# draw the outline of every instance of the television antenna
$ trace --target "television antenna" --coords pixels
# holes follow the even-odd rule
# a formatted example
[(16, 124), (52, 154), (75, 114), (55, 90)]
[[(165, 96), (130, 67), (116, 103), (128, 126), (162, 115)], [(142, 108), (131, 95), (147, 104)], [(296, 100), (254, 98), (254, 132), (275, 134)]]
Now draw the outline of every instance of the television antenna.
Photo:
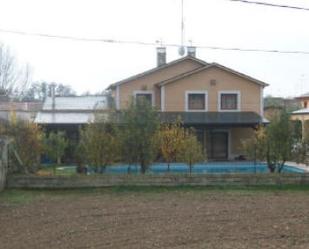
[(181, 45), (178, 50), (179, 55), (182, 56), (185, 54), (184, 37), (184, 0), (181, 0)]

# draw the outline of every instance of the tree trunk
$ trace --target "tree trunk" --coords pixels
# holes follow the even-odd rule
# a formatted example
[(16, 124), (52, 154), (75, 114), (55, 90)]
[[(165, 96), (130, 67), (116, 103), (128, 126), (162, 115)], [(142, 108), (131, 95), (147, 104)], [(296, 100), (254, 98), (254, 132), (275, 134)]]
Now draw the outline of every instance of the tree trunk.
[(141, 169), (140, 169), (142, 174), (145, 174), (146, 172), (146, 165), (144, 160), (141, 160)]
[(6, 177), (7, 173), (4, 165), (3, 160), (0, 160), (0, 192), (4, 189), (6, 181)]
[(278, 169), (278, 173), (281, 173), (284, 167), (285, 161), (284, 161), (279, 165)]
[(55, 164), (52, 165), (53, 169), (53, 175), (56, 175), (56, 171), (57, 165)]
[(129, 175), (130, 173), (131, 175), (131, 165), (129, 163), (127, 171)]
[(268, 167), (270, 171), (270, 173), (274, 173), (276, 169), (276, 168), (275, 164), (271, 163), (267, 163)]
[(105, 165), (100, 167), (100, 172), (101, 174), (105, 173), (106, 169), (107, 166)]
[(170, 172), (170, 162), (168, 162), (168, 172)]
[(0, 167), (0, 192), (4, 189), (6, 184), (6, 180), (8, 168), (8, 144), (9, 144), (8, 140), (4, 139), (2, 139), (0, 140), (1, 144), (1, 150)]

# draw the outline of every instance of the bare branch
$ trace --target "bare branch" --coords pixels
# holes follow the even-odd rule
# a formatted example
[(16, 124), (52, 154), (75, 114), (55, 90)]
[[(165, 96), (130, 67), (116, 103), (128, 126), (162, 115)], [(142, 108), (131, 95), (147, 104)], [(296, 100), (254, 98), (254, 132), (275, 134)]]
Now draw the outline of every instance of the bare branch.
[(10, 52), (9, 48), (0, 43), (0, 95), (4, 95), (8, 96), (15, 95), (19, 95), (28, 87), (30, 80), (30, 69), (29, 65), (23, 66), (25, 67), (20, 67), (16, 61), (16, 59)]

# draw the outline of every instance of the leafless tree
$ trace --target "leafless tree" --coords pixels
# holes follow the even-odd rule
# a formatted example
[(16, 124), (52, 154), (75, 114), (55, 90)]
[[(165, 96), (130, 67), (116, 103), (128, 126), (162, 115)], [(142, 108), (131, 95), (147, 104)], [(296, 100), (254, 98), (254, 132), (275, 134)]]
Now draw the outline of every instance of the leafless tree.
[(30, 79), (30, 70), (29, 65), (23, 66), (18, 65), (17, 61), (15, 56), (11, 54), (9, 48), (0, 43), (0, 95), (10, 96), (15, 95), (20, 95), (27, 87), (29, 83)]

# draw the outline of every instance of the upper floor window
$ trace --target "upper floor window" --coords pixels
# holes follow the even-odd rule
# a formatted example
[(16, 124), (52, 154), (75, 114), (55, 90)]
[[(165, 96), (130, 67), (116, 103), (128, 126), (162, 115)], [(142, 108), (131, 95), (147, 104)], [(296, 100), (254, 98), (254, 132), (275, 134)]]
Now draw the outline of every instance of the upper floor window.
[(203, 91), (187, 91), (186, 94), (186, 111), (207, 111), (207, 92)]
[(240, 92), (236, 91), (228, 91), (226, 92), (219, 92), (218, 100), (219, 102), (219, 111), (239, 111), (240, 109)]
[(140, 101), (145, 101), (152, 105), (154, 105), (154, 99), (153, 92), (151, 91), (135, 91), (134, 94), (135, 99), (137, 102)]
[(308, 102), (306, 101), (304, 101), (304, 108), (308, 108)]

